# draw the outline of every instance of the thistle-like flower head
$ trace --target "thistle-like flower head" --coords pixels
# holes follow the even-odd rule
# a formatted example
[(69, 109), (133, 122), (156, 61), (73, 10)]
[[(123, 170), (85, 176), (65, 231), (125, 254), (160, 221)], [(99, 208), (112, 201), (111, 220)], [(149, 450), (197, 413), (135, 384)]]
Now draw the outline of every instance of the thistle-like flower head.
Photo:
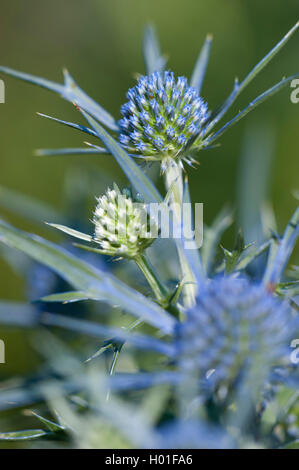
[(232, 276), (211, 280), (206, 292), (199, 298), (195, 307), (188, 312), (186, 322), (177, 325), (177, 342), (178, 361), (182, 370), (195, 374), (212, 386), (223, 383), (232, 385), (246, 366), (253, 367), (265, 376), (273, 366), (284, 365), (290, 336), (294, 331), (294, 323), (290, 307), (285, 303), (279, 301), (262, 287), (251, 283), (246, 279), (237, 279)]
[(135, 87), (130, 89), (127, 94), (128, 102), (122, 106), (121, 110), (123, 117), (119, 122), (121, 133), (119, 138), (121, 143), (129, 153), (142, 155), (149, 160), (165, 161), (170, 158), (175, 159), (193, 137), (194, 147), (200, 148), (202, 144), (201, 136), (203, 124), (208, 116), (208, 106), (199, 95), (196, 89), (189, 86), (186, 77), (175, 78), (173, 72), (155, 72), (149, 76), (142, 76)]
[(106, 193), (97, 199), (98, 203), (94, 213), (93, 222), (95, 226), (94, 241), (100, 245), (102, 250), (108, 255), (130, 258), (135, 258), (143, 252), (146, 248), (152, 244), (157, 233), (157, 228), (154, 222), (147, 213), (146, 205), (139, 201), (134, 201), (129, 190), (120, 191), (115, 184), (113, 189), (108, 189)]

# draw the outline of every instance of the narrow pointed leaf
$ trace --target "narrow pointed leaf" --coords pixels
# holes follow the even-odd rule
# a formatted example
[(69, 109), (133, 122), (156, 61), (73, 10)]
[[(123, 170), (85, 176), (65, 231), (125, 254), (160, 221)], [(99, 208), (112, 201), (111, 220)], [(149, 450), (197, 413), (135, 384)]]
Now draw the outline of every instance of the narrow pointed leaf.
[[(14, 409), (26, 406), (27, 407), (33, 404), (42, 402), (46, 399), (44, 391), (45, 391), (43, 382), (39, 379), (31, 384), (26, 383), (21, 386), (13, 388), (4, 388), (0, 389), (0, 411)], [(71, 380), (64, 380), (60, 381), (60, 388), (66, 393), (72, 394), (77, 393), (83, 389), (84, 389), (84, 380), (86, 384), (86, 378), (79, 377), (77, 381)]]
[(299, 27), (299, 22), (297, 22), (291, 29), (276, 45), (250, 72), (241, 83), (240, 86), (239, 93), (256, 77), (276, 55), (284, 46), (292, 36), (296, 32)]
[[(170, 371), (150, 373), (126, 373), (116, 374), (108, 379), (107, 383), (108, 387), (114, 390), (131, 390), (146, 388), (156, 385), (163, 384), (178, 384), (182, 378), (177, 372)], [(49, 396), (45, 397), (44, 388), (42, 383), (38, 383), (30, 387), (4, 389), (0, 390), (0, 410), (8, 410), (31, 405), (35, 403), (43, 402)], [(61, 381), (59, 385), (62, 392), (68, 394), (74, 394), (87, 389), (89, 384), (85, 376), (80, 375), (76, 379)], [(99, 377), (99, 384), (103, 382), (103, 378)]]
[(0, 303), (0, 324), (5, 325), (11, 327), (21, 327), (25, 328), (28, 327), (32, 327), (38, 324), (39, 313), (35, 307), (22, 302), (4, 301), (3, 299)]
[(54, 432), (60, 432), (65, 430), (65, 428), (59, 424), (54, 422), (51, 420), (47, 419), (33, 411), (30, 411), (31, 414), (36, 418), (43, 424), (47, 427), (49, 431)]
[(91, 129), (90, 129), (85, 126), (79, 124), (66, 121), (41, 113), (36, 113), (39, 115), (37, 116), (43, 117), (47, 119), (51, 120), (58, 123), (78, 130), (93, 136), (97, 137), (97, 136), (96, 132)]
[(114, 343), (123, 342), (127, 342), (139, 348), (156, 352), (172, 356), (174, 352), (174, 349), (172, 345), (152, 337), (133, 333), (126, 331), (125, 329), (115, 328), (84, 320), (76, 319), (61, 315), (44, 314), (41, 318), (41, 323), (48, 326), (54, 326), (67, 329), (96, 338), (114, 337)]
[(163, 70), (165, 65), (165, 60), (161, 53), (159, 43), (156, 32), (155, 28), (152, 26), (148, 26), (145, 31), (143, 43), (143, 54), (146, 70), (147, 76), (155, 72), (159, 72)]
[(114, 157), (123, 170), (132, 185), (144, 198), (145, 202), (150, 203), (159, 203), (164, 201), (156, 188), (151, 181), (133, 160), (124, 150), (121, 145), (106, 132), (101, 125), (96, 122), (92, 117), (88, 115), (85, 111), (81, 110), (83, 115), (92, 127), (107, 149)]
[(166, 333), (171, 332), (176, 321), (166, 312), (156, 304), (151, 301), (138, 292), (127, 286), (112, 275), (95, 268), (56, 245), (45, 240), (43, 238), (20, 231), (0, 220), (0, 242), (17, 249), (25, 253), (37, 261), (49, 267), (70, 283), (75, 289), (86, 292), (89, 298), (95, 300), (103, 300), (113, 306), (117, 305), (138, 318), (142, 318), (150, 324), (161, 329)]
[(155, 372), (151, 373), (143, 372), (137, 374), (129, 373), (120, 373), (110, 377), (109, 380), (109, 386), (118, 391), (124, 390), (135, 390), (142, 389), (164, 384), (169, 385), (175, 385), (179, 384), (182, 380), (182, 375), (175, 371), (164, 371), (162, 372)]
[(218, 109), (216, 113), (213, 113), (212, 118), (207, 128), (207, 133), (219, 122), (229, 109), (235, 101), (240, 94), (249, 84), (265, 67), (276, 55), (288, 41), (294, 33), (295, 33), (299, 26), (299, 21), (296, 24), (268, 54), (257, 64), (245, 78), (240, 84), (237, 79), (235, 80), (234, 87), (231, 93), (222, 106)]
[(270, 241), (267, 241), (258, 247), (254, 247), (249, 253), (245, 253), (238, 261), (235, 267), (235, 271), (246, 269), (249, 264), (268, 249), (270, 245)]
[(69, 291), (71, 292), (66, 292), (48, 295), (41, 298), (37, 301), (46, 302), (57, 302), (65, 304), (84, 300), (88, 300), (88, 296), (85, 292), (79, 291)]
[[(275, 131), (269, 123), (257, 121), (246, 126), (245, 138), (240, 160), (238, 176), (237, 178), (238, 224), (242, 229), (245, 237), (245, 243), (255, 242), (258, 246), (269, 238), (269, 232), (265, 234), (265, 226), (263, 226), (262, 211), (265, 213), (266, 202), (269, 198), (269, 191), (271, 170), (271, 166), (274, 154), (275, 142)], [(255, 270), (262, 271), (262, 265), (263, 260), (261, 259), (259, 265), (255, 264)], [(268, 225), (268, 232), (270, 226)]]
[(40, 149), (36, 150), (35, 155), (38, 156), (55, 156), (76, 155), (91, 155), (106, 154), (108, 153), (106, 149), (98, 147), (99, 148), (72, 148), (50, 149)]
[(197, 90), (200, 96), (206, 70), (208, 65), (211, 48), (212, 42), (212, 36), (208, 35), (201, 50), (199, 55), (192, 75), (190, 84)]
[(47, 431), (39, 429), (29, 429), (31, 430), (18, 431), (14, 432), (0, 433), (0, 441), (22, 441), (36, 439), (51, 434)]
[(66, 226), (52, 223), (48, 223), (46, 224), (61, 231), (71, 236), (85, 241), (92, 242), (93, 240), (92, 236), (78, 231), (70, 228)]
[(67, 90), (66, 94), (67, 94), (69, 100), (73, 102), (78, 106), (85, 110), (104, 125), (110, 129), (117, 132), (119, 129), (118, 125), (113, 116), (109, 113), (101, 106), (94, 100), (87, 95), (77, 84), (66, 69), (63, 70), (65, 81), (65, 86)]
[(67, 71), (64, 71), (65, 77), (65, 84), (60, 84), (43, 78), (20, 72), (4, 66), (0, 66), (0, 72), (4, 73), (13, 77), (45, 88), (58, 94), (71, 103), (75, 103), (83, 109), (84, 109), (106, 126), (112, 130), (116, 131), (118, 130), (118, 126), (114, 118), (97, 103), (78, 87)]
[(225, 124), (222, 128), (209, 138), (207, 139), (207, 143), (210, 144), (220, 137), (222, 135), (230, 128), (258, 106), (268, 99), (270, 97), (274, 95), (289, 84), (294, 78), (298, 78), (299, 74), (286, 78), (266, 91), (253, 100), (250, 104), (235, 116), (232, 120)]

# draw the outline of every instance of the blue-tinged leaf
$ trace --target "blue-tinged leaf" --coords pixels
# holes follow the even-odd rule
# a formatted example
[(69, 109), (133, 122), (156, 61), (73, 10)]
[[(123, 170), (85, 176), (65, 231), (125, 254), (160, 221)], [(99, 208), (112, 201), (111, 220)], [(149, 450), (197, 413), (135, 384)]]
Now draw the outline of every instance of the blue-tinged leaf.
[[(66, 69), (63, 70), (65, 81), (65, 86), (67, 90), (67, 93), (70, 98), (70, 100), (96, 118), (97, 120), (110, 129), (117, 132), (119, 129), (119, 127), (113, 116), (109, 113), (101, 106), (95, 101), (88, 96), (77, 84)], [(74, 98), (71, 100), (72, 96)]]
[(110, 377), (108, 383), (111, 388), (118, 391), (133, 390), (144, 389), (155, 386), (164, 384), (171, 385), (176, 385), (180, 383), (182, 379), (182, 377), (178, 372), (174, 371), (162, 371), (164, 372), (146, 373), (119, 373), (114, 375)]
[(97, 103), (93, 100), (84, 92), (80, 89), (66, 70), (64, 70), (65, 82), (63, 85), (43, 78), (20, 72), (4, 66), (0, 66), (0, 72), (42, 87), (50, 90), (60, 95), (69, 102), (74, 103), (84, 109), (106, 126), (114, 131), (118, 131), (118, 126), (114, 118)]
[(224, 103), (211, 113), (207, 120), (207, 124), (205, 128), (205, 135), (208, 135), (210, 132), (222, 118), (226, 113), (228, 110), (232, 105), (238, 95), (239, 88), (240, 86), (238, 78), (236, 78), (234, 82), (234, 86), (232, 91)]
[(36, 418), (43, 424), (47, 427), (50, 432), (61, 432), (65, 430), (65, 427), (60, 425), (61, 424), (56, 423), (51, 420), (47, 419), (42, 416), (31, 410), (30, 409), (30, 414), (31, 414)]
[(146, 70), (147, 76), (155, 72), (161, 72), (164, 68), (166, 63), (165, 59), (161, 54), (159, 43), (156, 32), (155, 28), (152, 26), (148, 26), (145, 30), (144, 38), (143, 43), (143, 54)]
[(295, 212), (291, 219), (286, 228), (283, 236), (279, 243), (277, 248), (274, 253), (273, 257), (269, 258), (267, 267), (264, 278), (264, 283), (272, 285), (275, 285), (281, 281), (281, 278), (286, 267), (293, 250), (296, 242), (299, 236), (299, 206)]
[(170, 315), (157, 305), (141, 294), (118, 280), (115, 276), (99, 270), (76, 257), (58, 246), (43, 239), (43, 238), (20, 231), (0, 220), (0, 241), (9, 246), (19, 250), (52, 269), (71, 284), (77, 290), (86, 292), (89, 299), (98, 300), (103, 300), (111, 305), (117, 305), (133, 315), (143, 319), (152, 325), (167, 333), (171, 332), (175, 324), (175, 320)]
[[(0, 411), (18, 408), (31, 405), (35, 403), (39, 403), (45, 400), (42, 384), (38, 382), (37, 384), (21, 386), (17, 388), (4, 388), (0, 389)], [(84, 388), (84, 380), (78, 381), (77, 382), (73, 381), (64, 381), (60, 382), (60, 388), (66, 392), (64, 393), (76, 393)], [(85, 380), (86, 383), (86, 377)]]
[(38, 302), (57, 302), (65, 304), (84, 300), (88, 300), (88, 296), (85, 292), (77, 291), (70, 291), (68, 292), (64, 292), (55, 294), (51, 294), (38, 299)]
[(292, 36), (296, 32), (299, 27), (299, 22), (297, 22), (288, 32), (263, 59), (256, 65), (240, 84), (239, 93), (256, 77), (276, 55), (284, 46)]
[(174, 348), (172, 344), (167, 343), (152, 337), (134, 333), (124, 330), (126, 329), (115, 328), (84, 320), (76, 319), (56, 314), (55, 315), (49, 314), (43, 314), (40, 320), (43, 325), (59, 327), (62, 328), (67, 329), (96, 338), (114, 338), (114, 343), (120, 343), (127, 342), (141, 349), (153, 351), (169, 356), (173, 356), (174, 352)]
[(2, 300), (0, 303), (0, 323), (7, 326), (12, 327), (32, 327), (38, 325), (39, 314), (37, 310), (32, 306), (22, 302), (4, 301)]
[(36, 85), (40, 86), (49, 90), (57, 93), (63, 95), (64, 91), (64, 86), (55, 82), (39, 77), (31, 75), (26, 73), (20, 72), (4, 66), (0, 66), (0, 72), (4, 73), (18, 79), (20, 79)]
[(227, 123), (218, 131), (206, 140), (208, 146), (209, 145), (219, 138), (222, 135), (230, 128), (234, 125), (244, 117), (250, 112), (265, 101), (270, 97), (274, 95), (289, 84), (292, 80), (299, 77), (299, 73), (290, 77), (286, 78), (263, 93), (256, 98), (245, 108), (235, 116), (232, 120)]
[(0, 186), (0, 207), (10, 211), (19, 216), (31, 221), (40, 223), (45, 220), (56, 220), (64, 223), (66, 222), (66, 218), (52, 207), (48, 204), (40, 201), (11, 189)]
[(114, 157), (125, 173), (133, 187), (143, 196), (146, 203), (159, 203), (164, 201), (156, 188), (151, 181), (133, 160), (124, 150), (121, 145), (106, 132), (101, 125), (96, 122), (92, 117), (88, 115), (85, 111), (81, 110), (83, 115), (97, 134), (107, 149)]
[(243, 256), (241, 256), (236, 265), (235, 268), (236, 271), (246, 269), (249, 264), (256, 259), (263, 253), (266, 252), (270, 245), (271, 242), (272, 241), (268, 240), (261, 245), (257, 247), (252, 247), (252, 249), (248, 252), (246, 251)]
[[(128, 373), (116, 374), (107, 379), (107, 387), (117, 391), (135, 389), (143, 389), (162, 384), (176, 384), (180, 382), (181, 377), (177, 372), (169, 371), (164, 372), (148, 373)], [(19, 408), (41, 402), (45, 400), (45, 388), (43, 382), (39, 382), (30, 386), (26, 385), (25, 387), (0, 389), (0, 411)], [(59, 390), (67, 394), (74, 394), (86, 390), (89, 385), (85, 375), (80, 376), (75, 379), (62, 381), (59, 384)], [(103, 377), (99, 377), (99, 384), (103, 385)]]
[(56, 224), (52, 223), (48, 223), (46, 224), (61, 231), (73, 237), (86, 241), (91, 242), (93, 241), (93, 237), (92, 236), (78, 231), (63, 225)]
[(49, 119), (58, 123), (78, 130), (93, 136), (97, 137), (97, 133), (91, 129), (88, 128), (79, 124), (66, 121), (41, 113), (36, 113), (41, 117), (43, 117)]
[(268, 54), (257, 64), (245, 78), (240, 84), (236, 78), (232, 92), (223, 104), (212, 116), (207, 127), (206, 131), (207, 135), (215, 125), (219, 122), (229, 109), (240, 94), (247, 86), (265, 67), (275, 56), (282, 48), (296, 31), (299, 26), (299, 21), (296, 24)]
[(209, 60), (212, 42), (213, 39), (211, 35), (207, 35), (206, 39), (202, 48), (199, 55), (193, 71), (190, 84), (197, 90), (200, 96), (205, 75)]
[(76, 155), (91, 155), (106, 154), (108, 153), (106, 149), (98, 147), (99, 148), (72, 148), (50, 149), (40, 149), (36, 150), (35, 155), (38, 156), (55, 156)]
[(52, 434), (48, 431), (43, 430), (39, 429), (29, 429), (31, 430), (18, 431), (12, 432), (0, 433), (0, 441), (22, 441), (35, 439), (40, 438), (44, 436), (49, 436), (47, 435)]
[(261, 208), (264, 207), (269, 195), (269, 182), (271, 171), (271, 162), (273, 158), (274, 149), (275, 131), (269, 123), (262, 123), (258, 121), (246, 128), (244, 143), (238, 175), (238, 213), (239, 225), (243, 231), (246, 244), (254, 242), (260, 244), (265, 241), (264, 228), (262, 224)]

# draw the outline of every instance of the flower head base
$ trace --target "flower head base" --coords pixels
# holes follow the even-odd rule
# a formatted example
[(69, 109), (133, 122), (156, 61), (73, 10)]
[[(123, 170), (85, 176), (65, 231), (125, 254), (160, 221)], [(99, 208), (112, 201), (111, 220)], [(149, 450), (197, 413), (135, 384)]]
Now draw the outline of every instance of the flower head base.
[[(202, 138), (203, 124), (208, 116), (208, 106), (199, 95), (195, 89), (189, 86), (185, 77), (179, 77), (175, 80), (173, 72), (168, 71), (162, 73), (156, 72), (149, 76), (142, 76), (135, 87), (130, 89), (127, 94), (128, 102), (122, 106), (121, 110), (123, 117), (119, 122), (121, 133), (119, 138), (121, 143), (130, 153), (142, 155), (149, 160), (165, 161), (170, 158), (175, 159), (192, 138), (196, 138), (194, 144), (199, 149), (202, 145)], [(188, 161), (187, 157), (183, 158)]]
[(113, 190), (108, 189), (106, 193), (97, 199), (98, 203), (94, 213), (93, 222), (95, 226), (94, 241), (100, 245), (102, 250), (108, 255), (130, 258), (135, 258), (143, 252), (146, 248), (152, 244), (158, 232), (157, 227), (151, 218), (148, 216), (146, 206), (144, 203), (133, 201), (131, 193), (129, 190), (120, 191), (116, 184)]
[(177, 328), (178, 362), (182, 370), (197, 376), (208, 386), (214, 387), (222, 384), (231, 385), (239, 378), (246, 365), (265, 377), (272, 367), (282, 365), (288, 353), (289, 339), (294, 330), (294, 320), (291, 314), (291, 310), (287, 304), (280, 302), (260, 286), (251, 283), (245, 279), (237, 279), (232, 277), (222, 278), (211, 281), (205, 293), (199, 298), (196, 306), (188, 312), (186, 322), (179, 324)]

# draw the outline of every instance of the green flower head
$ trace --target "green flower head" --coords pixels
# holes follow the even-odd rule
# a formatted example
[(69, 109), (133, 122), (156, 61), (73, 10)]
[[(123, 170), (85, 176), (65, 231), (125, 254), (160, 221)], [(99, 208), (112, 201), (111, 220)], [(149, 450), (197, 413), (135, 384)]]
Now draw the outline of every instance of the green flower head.
[(100, 245), (103, 251), (110, 255), (131, 258), (135, 258), (143, 252), (148, 247), (152, 244), (158, 232), (156, 224), (148, 215), (146, 205), (138, 200), (133, 200), (131, 190), (125, 189), (122, 193), (116, 184), (113, 189), (108, 189), (105, 194), (97, 199), (98, 203), (95, 210), (93, 218), (93, 222), (95, 226), (94, 241)]

